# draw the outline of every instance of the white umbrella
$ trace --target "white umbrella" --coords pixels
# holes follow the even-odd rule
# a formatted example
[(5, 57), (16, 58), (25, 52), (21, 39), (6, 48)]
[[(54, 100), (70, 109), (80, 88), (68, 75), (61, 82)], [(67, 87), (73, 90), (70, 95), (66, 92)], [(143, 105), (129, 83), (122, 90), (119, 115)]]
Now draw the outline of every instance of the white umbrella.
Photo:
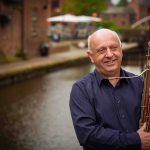
[(77, 16), (69, 14), (65, 14), (67, 15), (63, 15), (52, 17), (50, 17), (46, 20), (49, 22), (97, 22), (101, 21), (101, 19), (97, 17), (87, 16), (81, 15), (83, 16)]
[(77, 21), (78, 22), (99, 22), (103, 19), (97, 18), (99, 17), (95, 17), (82, 15), (80, 16), (78, 16)]
[(67, 15), (63, 15), (52, 17), (50, 17), (46, 20), (49, 22), (77, 22), (77, 16), (69, 14), (65, 14)]

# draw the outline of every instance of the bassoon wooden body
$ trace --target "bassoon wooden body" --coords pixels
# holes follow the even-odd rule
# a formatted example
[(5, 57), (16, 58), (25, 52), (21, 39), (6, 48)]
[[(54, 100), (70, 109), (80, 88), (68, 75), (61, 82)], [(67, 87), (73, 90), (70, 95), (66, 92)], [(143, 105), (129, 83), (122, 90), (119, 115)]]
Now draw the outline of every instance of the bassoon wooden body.
[(150, 40), (148, 43), (148, 52), (146, 56), (146, 69), (147, 71), (145, 73), (145, 80), (144, 84), (145, 84), (144, 90), (143, 101), (143, 108), (141, 121), (142, 123), (146, 122), (146, 127), (145, 131), (148, 132), (150, 132)]

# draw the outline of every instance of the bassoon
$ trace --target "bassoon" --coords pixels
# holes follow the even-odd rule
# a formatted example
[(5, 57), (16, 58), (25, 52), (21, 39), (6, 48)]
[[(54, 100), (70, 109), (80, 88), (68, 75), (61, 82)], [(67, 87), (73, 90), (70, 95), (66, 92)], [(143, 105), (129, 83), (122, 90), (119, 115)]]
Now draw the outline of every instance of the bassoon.
[(150, 132), (150, 30), (149, 28), (148, 43), (148, 51), (146, 57), (146, 69), (144, 81), (144, 85), (143, 100), (143, 109), (142, 113), (141, 122), (144, 123), (146, 122), (146, 127), (145, 131), (148, 132)]
[(148, 41), (148, 48), (146, 58), (146, 67), (144, 71), (139, 75), (137, 75), (129, 77), (110, 77), (107, 79), (111, 80), (115, 79), (130, 78), (135, 78), (140, 76), (144, 74), (145, 75), (144, 82), (143, 100), (142, 103), (143, 107), (142, 105), (143, 110), (142, 108), (141, 121), (140, 119), (141, 123), (146, 123), (146, 127), (145, 131), (148, 132), (150, 132), (150, 23), (149, 25)]

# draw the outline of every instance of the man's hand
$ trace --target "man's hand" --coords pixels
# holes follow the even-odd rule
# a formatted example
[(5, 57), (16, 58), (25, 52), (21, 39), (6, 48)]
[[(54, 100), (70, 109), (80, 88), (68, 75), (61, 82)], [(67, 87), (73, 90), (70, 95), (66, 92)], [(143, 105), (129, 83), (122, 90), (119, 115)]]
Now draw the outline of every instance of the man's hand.
[(150, 150), (150, 133), (144, 131), (146, 127), (146, 123), (144, 123), (144, 125), (136, 132), (139, 134), (141, 141), (142, 150)]

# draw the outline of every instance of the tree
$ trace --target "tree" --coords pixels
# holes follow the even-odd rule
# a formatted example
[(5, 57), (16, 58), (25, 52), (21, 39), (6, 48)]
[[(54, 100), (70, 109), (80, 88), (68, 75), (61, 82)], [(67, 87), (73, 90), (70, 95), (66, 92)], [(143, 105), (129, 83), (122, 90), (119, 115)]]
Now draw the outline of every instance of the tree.
[(128, 0), (120, 0), (118, 4), (116, 5), (119, 6), (123, 6), (124, 7), (128, 5)]
[(107, 4), (109, 0), (81, 0), (83, 1), (79, 0), (66, 0), (63, 5), (62, 7), (62, 11), (65, 13), (73, 13), (77, 15), (92, 15), (93, 13), (97, 13), (97, 14), (101, 12), (107, 8)]

